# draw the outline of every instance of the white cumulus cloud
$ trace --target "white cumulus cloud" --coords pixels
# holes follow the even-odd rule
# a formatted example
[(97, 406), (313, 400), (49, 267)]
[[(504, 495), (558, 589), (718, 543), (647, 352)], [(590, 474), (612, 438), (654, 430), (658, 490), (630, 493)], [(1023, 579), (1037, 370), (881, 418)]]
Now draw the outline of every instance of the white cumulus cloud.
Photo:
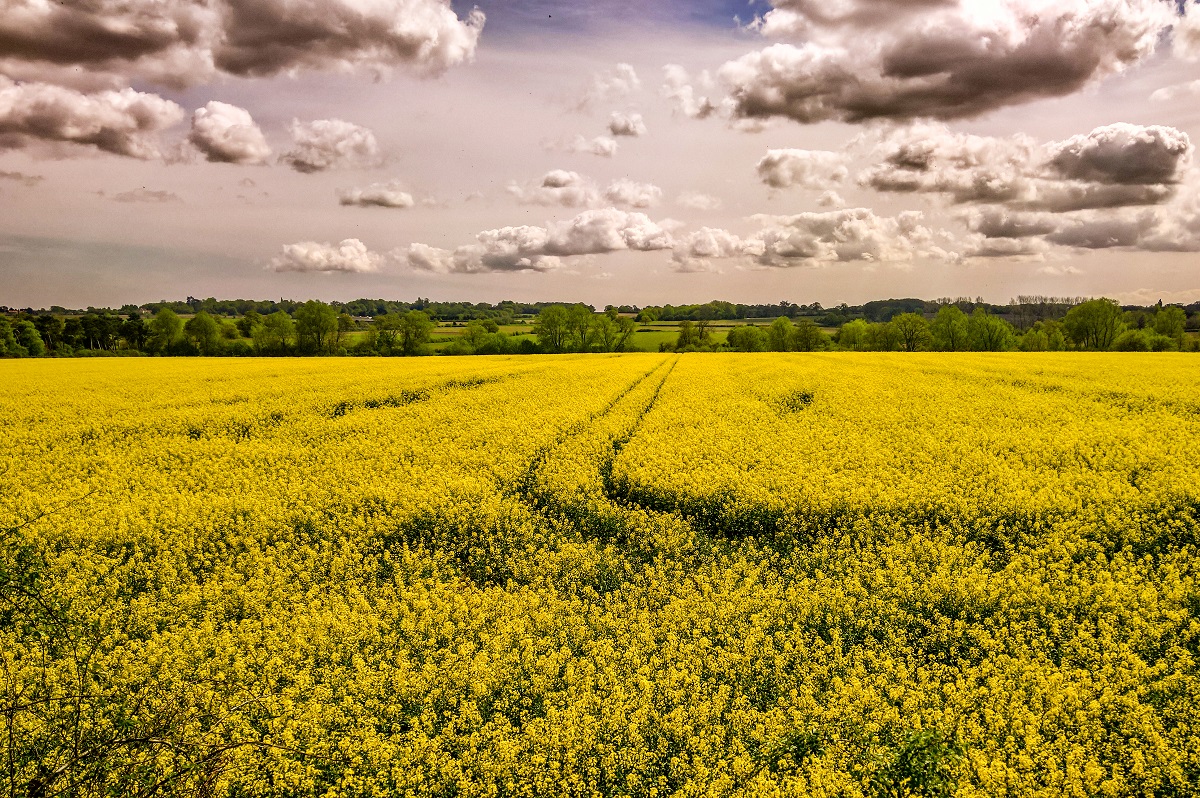
[(608, 129), (612, 136), (639, 137), (645, 135), (648, 131), (641, 114), (614, 112), (610, 118)]
[(647, 208), (657, 206), (661, 202), (663, 193), (661, 187), (648, 183), (643, 183), (623, 178), (614, 181), (607, 187), (604, 193), (605, 199), (615, 205), (637, 208)]
[(378, 146), (373, 132), (366, 128), (338, 119), (324, 119), (303, 123), (295, 119), (290, 127), (294, 147), (282, 156), (282, 160), (298, 172), (311, 173), (337, 168), (368, 165), (378, 158)]
[(193, 112), (189, 142), (211, 162), (242, 164), (262, 164), (271, 156), (271, 150), (262, 131), (254, 122), (249, 112), (239, 107), (217, 101), (212, 101)]
[(604, 254), (624, 250), (648, 251), (669, 249), (675, 244), (669, 231), (642, 213), (607, 208), (584, 211), (570, 220), (549, 223), (545, 226), (513, 226), (483, 231), (476, 235), (476, 242), (448, 250), (417, 243), (398, 254), (412, 269), (445, 273), (466, 273), (532, 271), (548, 271), (562, 267), (564, 257)]
[(662, 96), (671, 103), (675, 111), (693, 119), (704, 119), (714, 114), (718, 107), (706, 96), (699, 96), (686, 69), (678, 64), (667, 64), (663, 69), (664, 76), (661, 91)]
[(756, 165), (757, 174), (763, 183), (774, 188), (787, 188), (795, 186), (810, 189), (826, 189), (845, 180), (848, 175), (844, 157), (841, 153), (788, 148), (790, 149), (768, 149), (766, 154)]
[(568, 151), (580, 154), (590, 154), (598, 156), (611, 158), (617, 152), (618, 144), (614, 138), (606, 136), (598, 136), (590, 139), (578, 134), (567, 147)]
[(271, 260), (267, 269), (278, 272), (370, 273), (378, 271), (384, 260), (384, 256), (370, 251), (361, 240), (350, 238), (342, 241), (337, 245), (307, 241), (285, 245), (280, 253)]
[(377, 207), (395, 209), (402, 209), (411, 208), (415, 203), (413, 196), (404, 190), (399, 182), (394, 181), (386, 183), (374, 183), (365, 187), (349, 189), (339, 192), (339, 203), (344, 206)]

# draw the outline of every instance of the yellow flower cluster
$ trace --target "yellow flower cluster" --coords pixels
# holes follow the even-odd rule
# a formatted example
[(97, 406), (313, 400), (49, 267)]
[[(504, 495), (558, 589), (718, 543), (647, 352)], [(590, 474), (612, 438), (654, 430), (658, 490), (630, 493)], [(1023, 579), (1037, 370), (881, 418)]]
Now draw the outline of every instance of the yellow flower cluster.
[(162, 794), (364, 796), (1100, 796), (1191, 794), (1200, 775), (1199, 467), (1200, 367), (1175, 354), (830, 354), (483, 357), (466, 360), (24, 361), (0, 363), (0, 776), (14, 795)]

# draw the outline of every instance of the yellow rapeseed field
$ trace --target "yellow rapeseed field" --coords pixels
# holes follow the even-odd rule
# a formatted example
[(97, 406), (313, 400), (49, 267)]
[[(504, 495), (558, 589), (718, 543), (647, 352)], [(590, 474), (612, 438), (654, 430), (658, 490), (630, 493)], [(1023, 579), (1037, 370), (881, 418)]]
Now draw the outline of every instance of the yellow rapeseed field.
[(422, 796), (1191, 796), (1200, 782), (1200, 557), (1200, 361), (1183, 354), (885, 354), (834, 353), (382, 359), (0, 361), (0, 781), (5, 795)]

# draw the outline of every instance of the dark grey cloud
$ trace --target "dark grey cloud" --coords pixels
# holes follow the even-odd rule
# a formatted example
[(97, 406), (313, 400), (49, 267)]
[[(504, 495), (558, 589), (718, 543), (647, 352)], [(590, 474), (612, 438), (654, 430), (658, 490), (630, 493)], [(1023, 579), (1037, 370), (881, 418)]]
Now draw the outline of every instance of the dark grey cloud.
[(81, 69), (93, 73), (110, 73), (125, 81), (135, 77), (178, 87), (210, 81), (217, 71), (240, 76), (264, 76), (305, 69), (332, 70), (366, 68), (380, 73), (401, 66), (432, 75), (473, 58), (485, 16), (476, 10), (459, 19), (444, 0), (394, 0), (384, 3), (364, 3), (353, 0), (329, 0), (320, 3), (279, 0), (77, 0), (67, 3), (10, 0), (0, 15), (0, 66), (27, 65)]
[(373, 132), (366, 128), (338, 119), (324, 119), (303, 123), (295, 119), (291, 126), (293, 148), (281, 157), (282, 161), (298, 172), (313, 173), (337, 168), (372, 165), (378, 158), (378, 146)]
[(867, 30), (889, 28), (909, 21), (916, 16), (936, 11), (948, 11), (959, 5), (958, 0), (840, 0), (834, 3), (823, 0), (772, 0), (773, 9), (757, 22), (766, 35), (811, 35), (819, 31), (833, 29)]
[(859, 183), (881, 192), (941, 194), (956, 204), (995, 204), (1022, 210), (1043, 210), (1061, 213), (1082, 210), (1163, 204), (1170, 200), (1191, 159), (1192, 144), (1186, 134), (1173, 128), (1120, 123), (1103, 127), (1064, 141), (1038, 145), (1026, 136), (999, 138), (955, 133), (940, 125), (918, 125), (886, 136), (879, 162), (859, 175)]
[(62, 87), (38, 83), (16, 83), (0, 75), (0, 150), (24, 148), (35, 142), (65, 143), (90, 146), (109, 153), (142, 159), (156, 158), (161, 155), (156, 135), (183, 119), (183, 110), (176, 104), (155, 95), (127, 89), (86, 94)]
[(214, 51), (214, 62), (219, 69), (237, 75), (271, 75), (295, 69), (325, 70), (359, 66), (381, 69), (404, 65), (436, 75), (473, 57), (485, 16), (476, 9), (460, 21), (447, 2), (436, 0), (394, 0), (384, 3), (363, 3), (350, 0), (330, 0), (318, 3), (299, 3), (282, 0), (239, 0), (226, 4), (223, 16), (223, 38)]
[(17, 182), (27, 187), (31, 187), (36, 185), (45, 179), (43, 175), (28, 175), (20, 172), (0, 171), (0, 180)]
[(990, 238), (983, 236), (977, 236), (962, 248), (962, 257), (967, 258), (999, 259), (1042, 260), (1051, 247), (1040, 238)]
[(1063, 246), (1087, 249), (1100, 249), (1137, 246), (1157, 226), (1157, 218), (1151, 213), (1143, 213), (1133, 217), (1109, 215), (1075, 219), (1063, 222), (1060, 228), (1046, 236), (1046, 241)]
[(852, 1), (844, 3), (775, 2), (777, 8), (765, 16), (761, 29), (768, 35), (801, 37), (805, 44), (778, 43), (725, 64), (718, 73), (729, 89), (735, 118), (785, 117), (805, 124), (834, 119), (853, 123), (876, 119), (957, 119), (974, 117), (1002, 107), (1040, 98), (1065, 96), (1151, 55), (1161, 32), (1176, 20), (1170, 5), (1157, 0), (1000, 0), (983, 8), (972, 2)]
[(969, 218), (969, 226), (971, 230), (980, 234), (986, 238), (998, 238), (1015, 239), (1046, 235), (1055, 231), (1060, 225), (1049, 215), (1012, 212), (999, 208), (987, 208), (974, 212)]
[(242, 164), (264, 164), (272, 153), (262, 131), (254, 122), (249, 112), (236, 106), (213, 100), (193, 113), (189, 142), (211, 162)]
[(1139, 185), (1176, 183), (1190, 158), (1192, 146), (1187, 134), (1170, 127), (1156, 126), (1143, 127), (1126, 123), (1118, 123), (1095, 129), (1087, 135), (1078, 135), (1055, 145), (1049, 165), (1063, 176), (1070, 179), (1110, 184)]

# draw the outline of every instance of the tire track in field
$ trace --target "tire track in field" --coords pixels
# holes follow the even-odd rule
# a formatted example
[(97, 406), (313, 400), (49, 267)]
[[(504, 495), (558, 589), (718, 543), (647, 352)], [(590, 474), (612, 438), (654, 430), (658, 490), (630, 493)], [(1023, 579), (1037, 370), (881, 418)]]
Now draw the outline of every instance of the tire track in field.
[(611, 501), (618, 506), (629, 507), (632, 503), (627, 502), (616, 488), (613, 482), (612, 473), (616, 459), (624, 448), (637, 433), (645, 419), (656, 404), (663, 388), (678, 363), (678, 355), (672, 362), (647, 403), (642, 409), (627, 434), (613, 441), (611, 453), (600, 466), (603, 494)]
[(554, 441), (539, 448), (531, 459), (528, 466), (504, 492), (514, 495), (525, 504), (536, 512), (541, 512), (536, 489), (538, 472), (548, 460), (552, 453), (586, 431), (599, 420), (606, 416), (626, 397), (640, 386), (666, 363), (665, 359), (655, 364), (625, 387), (601, 409), (590, 414), (582, 420), (560, 431)]
[[(678, 361), (678, 357), (658, 364), (588, 423), (577, 425), (570, 435), (564, 435), (557, 446), (551, 447), (528, 474), (523, 500), (548, 524), (571, 526), (582, 539), (616, 545), (631, 566), (651, 562), (666, 529), (679, 539), (693, 539), (694, 530), (685, 519), (674, 513), (659, 511), (620, 501), (611, 487), (611, 473), (618, 453), (633, 437), (655, 405)], [(608, 431), (596, 430), (597, 438), (579, 443), (586, 450), (585, 458), (579, 458), (580, 451), (570, 452), (571, 440), (586, 436), (594, 423), (616, 409), (621, 401), (627, 401), (630, 395), (657, 377), (656, 383), (631, 405), (621, 409), (623, 423)], [(572, 464), (559, 473), (571, 473), (571, 468), (586, 468), (581, 480), (577, 481), (569, 477), (567, 483), (558, 485), (541, 473), (559, 452), (565, 453)]]

